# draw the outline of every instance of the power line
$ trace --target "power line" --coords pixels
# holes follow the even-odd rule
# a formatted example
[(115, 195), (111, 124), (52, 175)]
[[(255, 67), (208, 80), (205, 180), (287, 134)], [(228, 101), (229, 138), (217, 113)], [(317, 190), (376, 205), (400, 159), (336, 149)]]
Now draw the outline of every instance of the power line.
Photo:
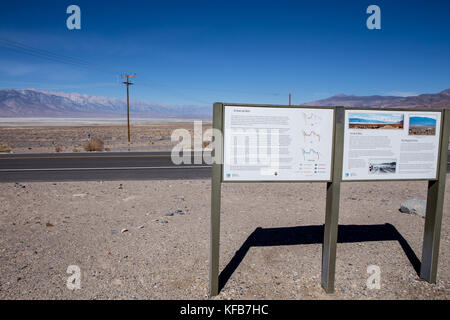
[(81, 59), (68, 56), (60, 54), (58, 54), (45, 50), (32, 47), (18, 42), (2, 38), (0, 38), (0, 42), (1, 41), (10, 46), (16, 47), (16, 48), (34, 51), (39, 52), (39, 53), (51, 56), (58, 58), (62, 58), (72, 60), (73, 62), (86, 64), (90, 64), (90, 62)]
[(9, 40), (4, 38), (0, 38), (0, 46), (13, 51), (32, 56), (68, 65), (77, 67), (86, 68), (90, 70), (94, 70), (105, 73), (117, 75), (119, 73), (108, 69), (103, 66), (97, 65), (85, 60), (65, 55), (59, 54), (54, 53), (46, 50), (40, 49), (33, 47), (14, 41)]
[[(46, 50), (37, 48), (21, 43), (0, 37), (0, 46), (13, 51), (23, 54), (71, 66), (87, 69), (118, 76), (119, 72), (114, 71), (102, 66), (83, 59), (56, 53)], [(142, 82), (136, 84), (138, 85), (164, 88), (182, 98), (204, 104), (210, 104), (212, 101), (207, 101), (187, 95), (178, 90), (190, 90), (225, 93), (224, 89), (198, 88), (190, 87), (176, 87), (154, 82), (151, 79), (152, 84)], [(280, 93), (260, 92), (243, 90), (229, 89), (225, 89), (227, 91), (240, 94), (244, 94), (272, 96), (280, 96)]]

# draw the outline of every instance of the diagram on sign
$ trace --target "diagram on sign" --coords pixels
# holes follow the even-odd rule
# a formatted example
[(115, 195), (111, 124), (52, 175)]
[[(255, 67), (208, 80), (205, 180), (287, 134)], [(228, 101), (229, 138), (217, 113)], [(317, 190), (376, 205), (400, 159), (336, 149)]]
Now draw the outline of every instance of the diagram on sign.
[(304, 130), (303, 131), (303, 135), (305, 144), (308, 145), (312, 145), (316, 143), (320, 143), (320, 134), (316, 133), (313, 129), (308, 132)]
[(303, 157), (305, 161), (316, 161), (320, 160), (320, 153), (317, 151), (313, 149), (302, 149)]
[(318, 115), (315, 113), (310, 112), (310, 113), (305, 112), (304, 111), (303, 116), (305, 122), (305, 126), (311, 128), (318, 127), (322, 120), (322, 118)]
[(302, 161), (299, 164), (299, 170), (304, 174), (314, 176), (323, 174), (329, 169), (328, 160), (326, 156), (329, 142), (324, 142), (322, 130), (324, 130), (329, 134), (329, 129), (327, 130), (324, 125), (323, 117), (318, 112), (302, 112), (301, 135), (303, 144), (300, 147)]

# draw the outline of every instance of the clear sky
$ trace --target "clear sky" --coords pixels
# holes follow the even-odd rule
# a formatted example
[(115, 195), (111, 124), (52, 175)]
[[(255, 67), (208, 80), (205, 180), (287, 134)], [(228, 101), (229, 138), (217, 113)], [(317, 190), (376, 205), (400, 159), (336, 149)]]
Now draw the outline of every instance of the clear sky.
[[(36, 1), (13, 0), (0, 2), (0, 38), (17, 42), (53, 53), (85, 60), (95, 67), (83, 68), (46, 59), (7, 48), (0, 42), (0, 88), (34, 88), (122, 98), (126, 93), (116, 74), (123, 72), (137, 73), (136, 85), (132, 87), (132, 98), (172, 104), (189, 104), (208, 105), (215, 101), (287, 104), (289, 91), (293, 96), (293, 103), (298, 104), (342, 93), (361, 95), (408, 95), (437, 92), (450, 87), (450, 1), (363, 1), (274, 1), (227, 0), (143, 1), (44, 0)], [(81, 7), (81, 30), (68, 30), (66, 26), (66, 9), (71, 3)], [(381, 30), (370, 30), (366, 27), (367, 7), (376, 3), (381, 9)]]

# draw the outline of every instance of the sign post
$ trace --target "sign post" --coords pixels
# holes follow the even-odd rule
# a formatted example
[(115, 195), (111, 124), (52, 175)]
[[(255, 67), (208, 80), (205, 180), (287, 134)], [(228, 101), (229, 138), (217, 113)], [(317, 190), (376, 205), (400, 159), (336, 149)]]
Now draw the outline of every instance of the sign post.
[[(218, 154), (223, 155), (223, 150), (217, 150), (213, 148), (211, 156), (214, 161), (212, 165), (211, 192), (211, 204), (210, 247), (210, 276), (209, 293), (211, 297), (219, 294), (219, 266), (220, 244), (220, 219), (221, 197), (222, 167), (223, 161), (215, 159), (215, 155)], [(215, 102), (213, 110), (213, 128), (222, 132), (223, 116), (223, 105)], [(223, 143), (218, 144), (214, 144), (223, 149)], [(219, 137), (215, 137), (216, 140)]]
[(448, 140), (450, 132), (450, 110), (446, 108), (443, 112), (442, 122), (443, 128), (442, 127), (439, 162), (439, 170), (437, 180), (430, 180), (428, 183), (428, 190), (425, 223), (423, 243), (421, 268), (420, 269), (420, 277), (425, 280), (431, 283), (436, 283), (441, 226), (442, 222), (443, 208), (445, 191), (448, 148)]
[(334, 293), (334, 287), (337, 239), (339, 210), (340, 192), (340, 187), (342, 172), (342, 163), (344, 127), (344, 108), (338, 106), (335, 111), (335, 122), (334, 143), (333, 162), (332, 181), (327, 183), (326, 204), (326, 211), (324, 231), (324, 238), (322, 250), (322, 279), (321, 284), (327, 293)]

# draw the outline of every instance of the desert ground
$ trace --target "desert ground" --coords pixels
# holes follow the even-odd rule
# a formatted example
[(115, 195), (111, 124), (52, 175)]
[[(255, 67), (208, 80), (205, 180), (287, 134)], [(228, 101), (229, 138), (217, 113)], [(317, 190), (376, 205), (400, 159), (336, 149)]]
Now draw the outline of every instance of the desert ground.
[(434, 136), (436, 132), (436, 127), (417, 126), (410, 126), (409, 129), (409, 135), (432, 135)]
[[(210, 180), (165, 181), (0, 183), (0, 299), (208, 299), (208, 279), (210, 192)], [(340, 242), (337, 249), (335, 294), (326, 295), (320, 286), (321, 268), (321, 239), (324, 216), (326, 187), (324, 183), (285, 183), (223, 184), (222, 191), (221, 237), (220, 267), (229, 278), (217, 299), (450, 299), (450, 176), (448, 176), (442, 229), (437, 285), (420, 281), (415, 269), (421, 256), (424, 221), (422, 217), (399, 212), (401, 202), (408, 199), (426, 199), (426, 182), (351, 182), (342, 184), (340, 216)], [(76, 264), (81, 270), (81, 290), (69, 290), (66, 286), (68, 276), (67, 267)], [(381, 289), (367, 289), (368, 265), (378, 265), (381, 271)]]
[[(131, 125), (131, 144), (128, 144), (127, 135), (127, 128), (125, 124), (65, 125), (34, 125), (0, 126), (0, 153), (50, 153), (61, 152), (65, 153), (80, 152), (85, 152), (83, 147), (88, 139), (88, 133), (93, 138), (97, 138), (104, 142), (104, 147), (103, 151), (118, 152), (132, 151), (137, 152), (164, 151), (170, 151), (177, 142), (171, 142), (171, 136), (172, 132), (177, 129), (187, 129), (193, 138), (194, 136), (194, 121), (186, 121), (184, 122), (139, 123)], [(207, 129), (211, 128), (211, 122), (203, 121), (202, 131), (204, 134)], [(449, 151), (450, 149), (450, 139), (449, 141)]]
[(350, 129), (389, 129), (387, 130), (394, 129), (403, 129), (403, 123), (395, 124), (373, 124), (355, 123), (350, 123), (349, 126)]
[[(93, 125), (86, 124), (82, 125), (54, 125), (50, 126), (40, 125), (0, 126), (0, 146), (14, 153), (52, 153), (57, 151), (66, 153), (77, 152), (84, 152), (83, 145), (88, 139), (88, 133), (93, 138), (101, 139), (104, 143), (104, 151), (118, 152), (129, 151), (141, 152), (142, 151), (170, 151), (177, 142), (171, 142), (171, 134), (176, 129), (184, 129), (188, 130), (193, 138), (194, 124), (191, 120), (183, 122), (151, 123), (144, 123), (132, 124), (131, 129), (131, 144), (128, 144), (127, 135), (127, 128), (126, 124), (105, 124), (101, 125), (97, 124)], [(211, 123), (203, 120), (203, 132), (211, 127)]]

